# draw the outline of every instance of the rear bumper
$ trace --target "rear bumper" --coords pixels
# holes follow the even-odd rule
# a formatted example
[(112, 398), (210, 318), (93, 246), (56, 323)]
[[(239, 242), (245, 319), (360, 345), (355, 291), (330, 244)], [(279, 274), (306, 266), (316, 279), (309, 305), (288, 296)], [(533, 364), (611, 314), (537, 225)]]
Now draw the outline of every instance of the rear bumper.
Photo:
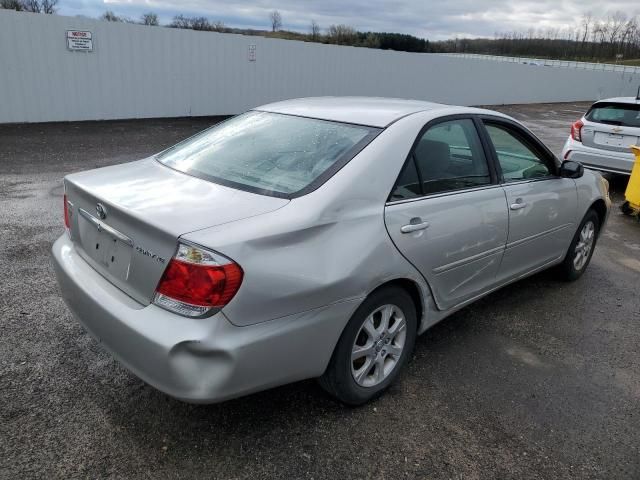
[(237, 327), (231, 324), (222, 313), (203, 319), (190, 319), (173, 314), (153, 305), (143, 306), (133, 300), (102, 277), (79, 256), (67, 236), (63, 235), (52, 245), (53, 261), (63, 298), (77, 319), (112, 355), (137, 376), (156, 388), (176, 398), (195, 403), (213, 403), (286, 383), (322, 375), (343, 329), (360, 300), (339, 303), (306, 312), (244, 327)]
[(634, 162), (634, 153), (618, 152), (602, 150), (585, 146), (581, 143), (569, 138), (565, 144), (562, 153), (562, 158), (580, 162), (586, 167), (607, 172), (630, 175)]

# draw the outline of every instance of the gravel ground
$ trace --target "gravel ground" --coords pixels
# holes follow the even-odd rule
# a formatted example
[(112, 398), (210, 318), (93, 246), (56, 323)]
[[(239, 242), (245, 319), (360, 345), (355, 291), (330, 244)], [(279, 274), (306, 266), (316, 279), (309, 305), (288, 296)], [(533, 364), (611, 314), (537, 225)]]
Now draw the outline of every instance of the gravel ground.
[[(586, 273), (577, 283), (561, 283), (548, 271), (507, 287), (450, 317), (418, 339), (414, 357), (398, 383), (383, 397), (361, 408), (347, 408), (331, 400), (313, 381), (302, 382), (216, 405), (193, 406), (172, 399), (144, 384), (111, 359), (71, 316), (60, 299), (49, 257), (51, 243), (62, 233), (61, 179), (66, 173), (137, 159), (157, 151), (215, 122), (214, 118), (0, 126), (0, 269), (6, 273), (0, 298), (0, 478), (94, 478), (111, 477), (144, 478), (423, 478), (640, 479), (640, 294), (640, 225), (615, 210)], [(558, 153), (572, 123), (588, 104), (506, 106), (498, 108), (523, 120)], [(626, 180), (613, 178), (614, 198), (619, 205)]]

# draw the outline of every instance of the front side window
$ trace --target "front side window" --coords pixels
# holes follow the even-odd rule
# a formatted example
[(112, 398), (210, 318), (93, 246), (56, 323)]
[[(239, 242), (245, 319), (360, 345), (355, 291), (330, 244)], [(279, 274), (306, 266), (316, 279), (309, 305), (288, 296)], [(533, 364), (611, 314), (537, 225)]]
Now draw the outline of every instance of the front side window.
[(174, 169), (211, 181), (259, 193), (281, 196), (289, 196), (304, 189), (333, 169), (339, 168), (370, 141), (374, 138), (379, 129), (368, 127), (266, 112), (252, 111), (238, 116), (202, 132), (168, 149), (156, 156), (157, 160)]
[(471, 119), (459, 119), (439, 123), (429, 128), (419, 139), (408, 161), (400, 175), (390, 198), (391, 201), (423, 195), (457, 190), (490, 184), (491, 180), (487, 162), (474, 124)]
[(593, 105), (585, 117), (589, 121), (613, 125), (640, 128), (640, 104), (629, 104), (607, 103), (604, 102)]
[(486, 124), (485, 127), (496, 152), (498, 160), (505, 182), (535, 179), (548, 177), (553, 175), (550, 169), (544, 161), (542, 155), (534, 151), (518, 133), (514, 132), (508, 127), (496, 124)]

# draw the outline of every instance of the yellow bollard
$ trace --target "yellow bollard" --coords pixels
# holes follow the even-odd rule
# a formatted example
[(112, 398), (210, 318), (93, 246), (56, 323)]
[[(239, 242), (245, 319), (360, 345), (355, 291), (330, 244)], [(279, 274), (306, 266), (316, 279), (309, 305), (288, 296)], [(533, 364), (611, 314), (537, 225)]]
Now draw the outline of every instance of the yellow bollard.
[(631, 175), (625, 192), (625, 197), (631, 210), (637, 215), (640, 210), (640, 146), (630, 146), (635, 156), (635, 160)]

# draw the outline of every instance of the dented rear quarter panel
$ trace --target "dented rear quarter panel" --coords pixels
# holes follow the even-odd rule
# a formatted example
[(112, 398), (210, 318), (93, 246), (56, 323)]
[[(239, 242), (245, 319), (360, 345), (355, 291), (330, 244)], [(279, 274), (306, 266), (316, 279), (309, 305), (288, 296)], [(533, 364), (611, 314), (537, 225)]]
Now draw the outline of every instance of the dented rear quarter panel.
[(294, 199), (283, 208), (260, 216), (209, 228), (187, 234), (183, 238), (218, 251), (236, 261), (244, 271), (243, 285), (223, 311), (235, 325), (249, 325), (352, 299), (362, 299), (373, 290), (387, 281), (400, 278), (412, 280), (418, 285), (427, 303), (431, 295), (423, 277), (399, 252), (391, 240), (384, 224), (385, 203), (412, 144), (421, 127), (437, 114), (422, 112), (401, 119), (382, 132), (376, 139), (322, 186), (309, 194)]

